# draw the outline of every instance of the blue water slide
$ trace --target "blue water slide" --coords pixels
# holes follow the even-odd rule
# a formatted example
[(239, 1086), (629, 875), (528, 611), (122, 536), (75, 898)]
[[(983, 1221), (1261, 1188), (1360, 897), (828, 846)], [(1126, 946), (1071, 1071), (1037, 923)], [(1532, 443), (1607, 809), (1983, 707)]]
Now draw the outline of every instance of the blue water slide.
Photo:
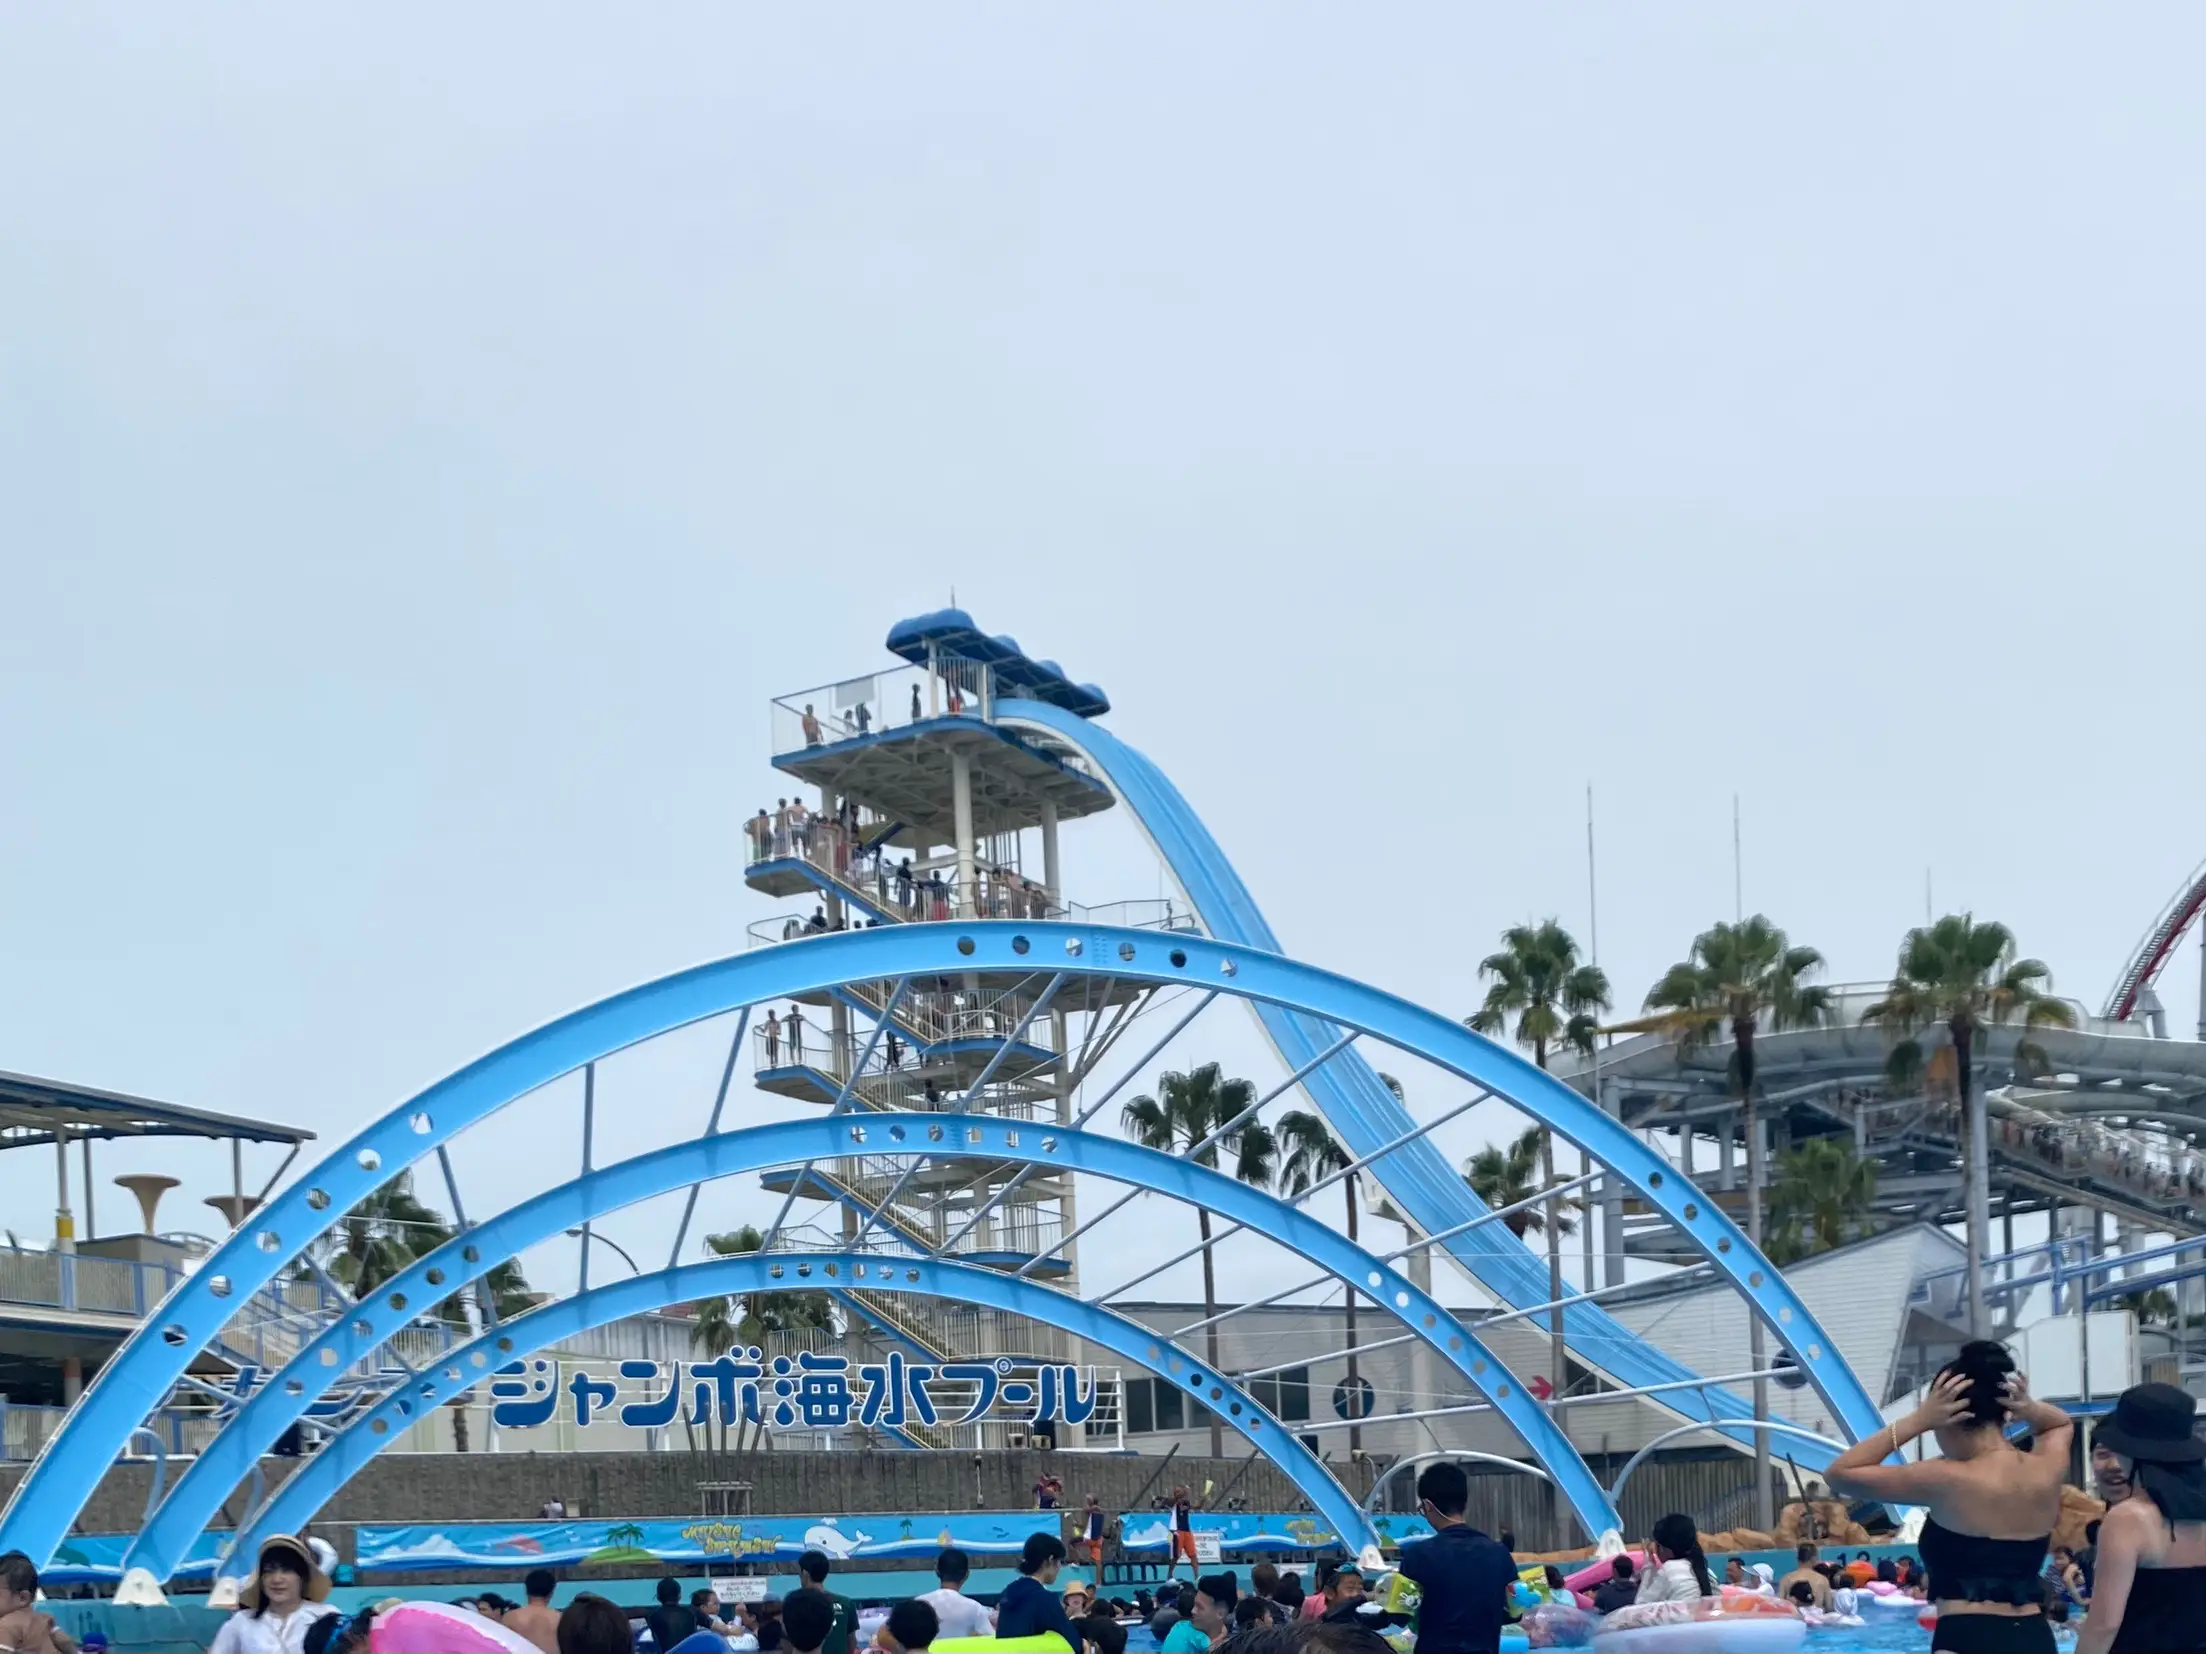
[[(999, 721), (1033, 727), (1078, 752), (1109, 782), (1140, 823), (1212, 936), (1272, 952), (1285, 953), (1244, 882), (1187, 801), (1154, 763), (1095, 723), (1053, 705), (1008, 699), (997, 706)], [(1354, 1154), (1366, 1155), (1413, 1130), (1418, 1123), (1359, 1052), (1350, 1048), (1308, 1075), (1303, 1086)], [(1470, 1222), (1488, 1210), (1429, 1139), (1418, 1139), (1377, 1162), (1377, 1180), (1396, 1205), (1430, 1235)], [(1594, 1305), (1581, 1304), (1564, 1311), (1567, 1343), (1579, 1359), (1626, 1387), (1680, 1384), (1698, 1376)], [(1480, 1285), (1514, 1309), (1550, 1301), (1547, 1265), (1499, 1223), (1476, 1229), (1440, 1243)], [(1289, 1070), (1302, 1068), (1338, 1039), (1340, 1030), (1319, 1018), (1260, 1003), (1251, 1007)], [(1684, 1418), (1704, 1420), (1749, 1418), (1752, 1403), (1719, 1387), (1665, 1391), (1659, 1403)], [(1843, 1432), (1855, 1436), (1877, 1427), (1881, 1415), (1856, 1382), (1851, 1395), (1828, 1396)], [(1821, 1470), (1834, 1454), (1803, 1442), (1787, 1450), (1804, 1468)], [(1753, 1432), (1733, 1427), (1723, 1432), (1748, 1445)], [(1731, 1260), (1714, 1259), (1728, 1274)]]

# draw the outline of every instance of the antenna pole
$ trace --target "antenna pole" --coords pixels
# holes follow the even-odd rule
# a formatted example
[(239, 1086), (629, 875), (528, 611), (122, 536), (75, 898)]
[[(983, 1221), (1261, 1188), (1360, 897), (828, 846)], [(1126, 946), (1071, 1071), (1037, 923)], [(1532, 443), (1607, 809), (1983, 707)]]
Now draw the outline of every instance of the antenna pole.
[[(1603, 1286), (1616, 1287), (1624, 1281), (1621, 1192), (1613, 1177), (1603, 1178), (1598, 1195), (1603, 1241)], [(1586, 787), (1586, 828), (1589, 916), (1589, 957), (1598, 966), (1597, 864), (1592, 784)], [(1606, 1110), (1601, 1071), (1601, 1045), (1595, 1045), (1590, 1073), (1595, 1106)], [(1591, 1198), (1588, 1202), (1587, 1243), (1591, 1246)], [(1592, 1290), (1590, 1254), (1586, 1265), (1587, 1290)], [(1591, 1156), (1587, 1156), (1585, 1170), (1591, 1171)]]
[(1743, 870), (1740, 801), (1739, 796), (1735, 791), (1733, 800), (1734, 830), (1734, 877), (1735, 923), (1743, 923)]

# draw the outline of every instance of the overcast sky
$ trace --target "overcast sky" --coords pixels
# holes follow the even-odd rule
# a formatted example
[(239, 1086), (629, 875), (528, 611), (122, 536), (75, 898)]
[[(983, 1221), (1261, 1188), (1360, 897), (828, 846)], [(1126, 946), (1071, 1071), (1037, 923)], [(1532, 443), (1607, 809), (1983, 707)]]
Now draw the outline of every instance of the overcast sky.
[[(1156, 759), (1211, 824), (1290, 950), (1460, 1014), (1498, 929), (1551, 913), (1585, 928), (1584, 788), (1600, 814), (1600, 956), (1627, 1004), (1732, 901), (1732, 795), (1743, 801), (1745, 896), (1852, 980), (1881, 977), (1926, 900), (2003, 919), (2093, 1009), (2141, 931), (2206, 848), (2196, 737), (2206, 131), (2195, 6), (1360, 8), (1255, 5), (874, 8), (11, 8), (0, 36), (0, 1066), (342, 1133), (515, 1032), (618, 987), (730, 950), (774, 905), (743, 889), (737, 823), (777, 782), (766, 762), (768, 697), (874, 667), (890, 623), (950, 598), (1112, 693), (1111, 728)], [(569, 1170), (571, 1098), (468, 1146), (479, 1216)], [(718, 1056), (696, 1040), (620, 1096), (635, 1147), (695, 1129)], [(1079, 901), (1156, 894), (1156, 866), (1123, 821), (1068, 832), (1065, 883)], [(0, 1213), (28, 1241), (51, 1234), (51, 1156), (0, 1156)], [(100, 1170), (185, 1170), (184, 1202), (227, 1185), (225, 1155), (163, 1147), (111, 1150)], [(1178, 1220), (1127, 1228), (1114, 1262), (1186, 1245)], [(2198, 973), (2188, 952), (2164, 987), (2187, 1031)], [(662, 1249), (672, 1220), (643, 1212), (611, 1232)], [(727, 1189), (713, 1223), (758, 1215), (763, 1196)]]

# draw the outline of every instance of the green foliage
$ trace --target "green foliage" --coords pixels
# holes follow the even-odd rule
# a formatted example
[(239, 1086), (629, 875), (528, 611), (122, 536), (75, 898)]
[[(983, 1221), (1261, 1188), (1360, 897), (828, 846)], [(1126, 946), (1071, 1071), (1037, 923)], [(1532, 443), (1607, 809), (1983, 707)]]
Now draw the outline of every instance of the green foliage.
[(1859, 1158), (1852, 1145), (1837, 1137), (1820, 1137), (1784, 1152), (1779, 1158), (1778, 1174), (1769, 1196), (1768, 1230), (1764, 1249), (1773, 1262), (1783, 1265), (1838, 1247), (1869, 1232), (1877, 1180), (1876, 1163)]
[[(737, 1345), (760, 1344), (769, 1334), (835, 1333), (840, 1329), (832, 1298), (824, 1291), (807, 1289), (748, 1294), (702, 1301), (696, 1307), (696, 1319), (691, 1336), (693, 1345), (717, 1354)], [(715, 1256), (743, 1256), (761, 1250), (766, 1239), (756, 1227), (746, 1224), (731, 1232), (705, 1235), (703, 1245)]]
[(2163, 1288), (2154, 1288), (2122, 1295), (2114, 1301), (2134, 1314), (2141, 1325), (2155, 1325), (2172, 1326), (2178, 1322), (2178, 1306), (2173, 1295)]
[[(2040, 960), (2016, 957), (2016, 941), (2007, 926), (1960, 913), (1909, 931), (1901, 946), (1895, 972), (1885, 997), (1862, 1013), (1864, 1023), (1884, 1026), (1898, 1037), (1887, 1062), (1888, 1081), (1895, 1091), (1908, 1092), (1920, 1083), (1925, 1061), (1919, 1033), (1943, 1023), (1954, 1041), (1964, 1095), (1971, 1090), (1973, 1036), (1984, 1026), (2021, 1022), (2025, 1029), (2076, 1026), (2074, 1008), (2050, 994), (2050, 971)], [(2024, 1066), (2044, 1067), (2044, 1053), (2025, 1039), (2019, 1051)]]
[[(351, 1208), (320, 1244), (323, 1269), (358, 1300), (367, 1298), (424, 1256), (454, 1238), (456, 1233), (442, 1214), (419, 1199), (413, 1189), (411, 1171), (402, 1171)], [(517, 1261), (509, 1259), (493, 1267), (480, 1279), (500, 1319), (523, 1312), (537, 1302)], [(434, 1305), (433, 1314), (452, 1325), (466, 1325), (462, 1296), (456, 1294)]]
[(1258, 1187), (1270, 1187), (1278, 1147), (1271, 1130), (1254, 1117), (1218, 1135), (1218, 1141), (1196, 1148), (1255, 1102), (1255, 1089), (1247, 1080), (1223, 1078), (1219, 1064), (1207, 1063), (1190, 1072), (1167, 1071), (1159, 1077), (1158, 1096), (1139, 1096), (1122, 1109), (1122, 1129), (1142, 1145), (1166, 1153), (1192, 1157), (1201, 1166), (1218, 1169), (1221, 1149), (1235, 1157), (1233, 1176)]
[[(1121, 1128), (1133, 1139), (1158, 1152), (1192, 1157), (1199, 1164), (1216, 1170), (1221, 1150), (1233, 1156), (1235, 1178), (1260, 1188), (1272, 1187), (1279, 1146), (1271, 1130), (1254, 1117), (1228, 1127), (1256, 1101), (1255, 1088), (1246, 1080), (1224, 1078), (1218, 1063), (1207, 1063), (1190, 1072), (1168, 1071), (1159, 1076), (1158, 1096), (1140, 1096), (1123, 1106)], [(1207, 1357), (1214, 1369), (1220, 1362), (1211, 1217), (1207, 1208), (1197, 1207), (1205, 1306)], [(1214, 1415), (1209, 1426), (1213, 1458), (1223, 1452), (1223, 1427)]]
[[(1530, 1127), (1505, 1148), (1489, 1144), (1465, 1162), (1461, 1173), (1474, 1194), (1490, 1208), (1508, 1207), (1531, 1198), (1541, 1189), (1539, 1174), (1541, 1128)], [(1528, 1207), (1501, 1220), (1516, 1236), (1545, 1232), (1543, 1207)], [(1562, 1209), (1556, 1217), (1558, 1235), (1573, 1234), (1576, 1221), (1566, 1213), (1579, 1209), (1580, 1202), (1562, 1197), (1553, 1203)]]
[(1552, 918), (1533, 926), (1514, 926), (1502, 933), (1503, 948), (1485, 959), (1478, 968), (1480, 977), (1490, 982), (1481, 1008), (1462, 1020), (1476, 1032), (1495, 1038), (1507, 1031), (1513, 1016), (1515, 1041), (1534, 1052), (1537, 1064), (1544, 1069), (1549, 1051), (1562, 1046), (1590, 1055), (1599, 1029), (1598, 1016), (1610, 1003), (1608, 978), (1597, 966), (1579, 964), (1576, 941)]
[(1643, 1005), (1649, 1014), (1622, 1028), (1660, 1032), (1688, 1052), (1727, 1035), (1734, 1041), (1727, 1075), (1733, 1097), (1750, 1097), (1756, 1080), (1753, 1035), (1764, 1025), (1774, 1030), (1821, 1025), (1831, 1014), (1831, 990), (1802, 980), (1822, 967), (1822, 956), (1813, 948), (1791, 945), (1785, 932), (1759, 913), (1739, 923), (1718, 922), (1696, 938), (1686, 959), (1672, 965), (1649, 991)]

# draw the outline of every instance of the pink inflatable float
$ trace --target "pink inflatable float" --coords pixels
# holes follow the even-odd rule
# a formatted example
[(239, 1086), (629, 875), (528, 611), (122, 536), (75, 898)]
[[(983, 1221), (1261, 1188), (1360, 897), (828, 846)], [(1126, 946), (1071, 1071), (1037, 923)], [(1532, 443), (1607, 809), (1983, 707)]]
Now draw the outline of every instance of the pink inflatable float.
[[(1606, 1558), (1589, 1565), (1575, 1573), (1566, 1575), (1565, 1584), (1573, 1592), (1590, 1592), (1609, 1582), (1613, 1575), (1614, 1558)], [(1631, 1558), (1636, 1570), (1644, 1566), (1644, 1556), (1642, 1551), (1634, 1549), (1620, 1553)]]
[(371, 1654), (538, 1654), (533, 1644), (482, 1615), (440, 1602), (406, 1602), (375, 1616), (367, 1642)]

